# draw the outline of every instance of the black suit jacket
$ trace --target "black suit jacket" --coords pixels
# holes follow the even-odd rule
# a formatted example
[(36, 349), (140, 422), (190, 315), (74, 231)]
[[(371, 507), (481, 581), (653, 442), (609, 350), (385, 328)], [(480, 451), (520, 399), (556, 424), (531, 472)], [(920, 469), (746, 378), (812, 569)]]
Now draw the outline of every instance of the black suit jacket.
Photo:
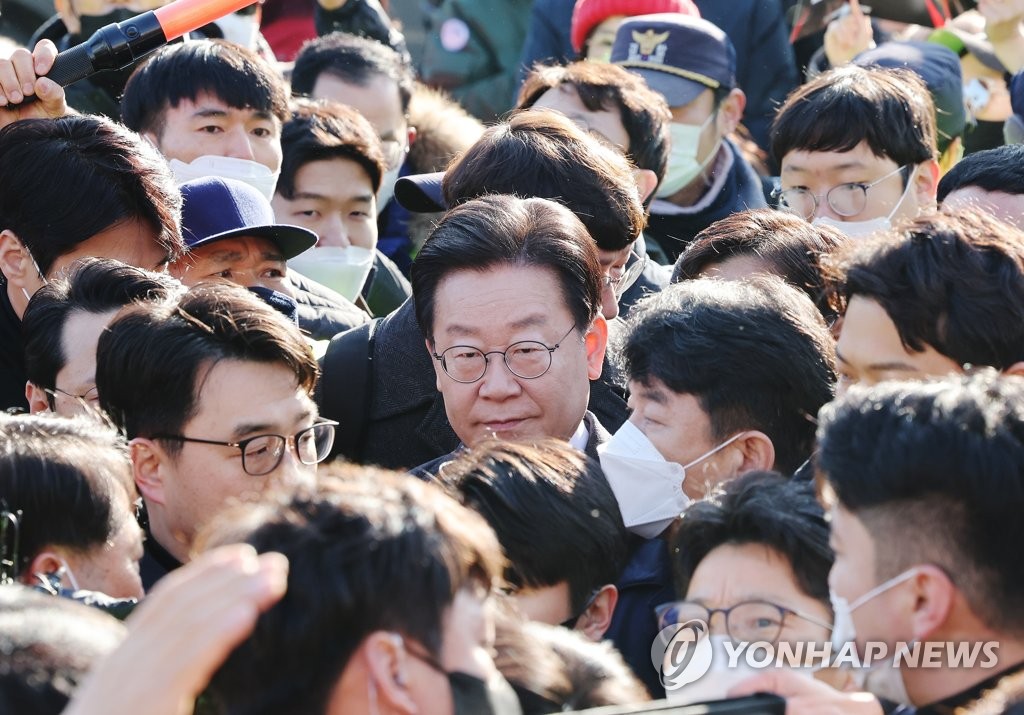
[[(363, 464), (374, 464), (394, 469), (408, 470), (448, 454), (458, 447), (459, 441), (448, 421), (442, 396), (436, 389), (436, 376), (417, 321), (411, 298), (378, 324), (374, 340), (370, 400), (362, 447), (357, 454), (348, 456)], [(590, 410), (607, 429), (616, 430), (625, 420), (628, 413), (623, 390), (612, 384), (612, 369), (606, 364), (602, 379), (591, 382)], [(332, 375), (330, 381), (334, 389), (345, 391), (345, 375)], [(333, 369), (329, 349), (323, 363), (325, 371)]]

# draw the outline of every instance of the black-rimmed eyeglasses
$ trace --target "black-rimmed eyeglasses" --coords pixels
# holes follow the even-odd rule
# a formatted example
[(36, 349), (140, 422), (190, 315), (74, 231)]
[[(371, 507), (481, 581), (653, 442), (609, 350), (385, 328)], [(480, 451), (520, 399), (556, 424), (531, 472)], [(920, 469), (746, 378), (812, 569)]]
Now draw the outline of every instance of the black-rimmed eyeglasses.
[(283, 457), (285, 449), (293, 448), (301, 464), (310, 465), (317, 464), (325, 460), (329, 454), (334, 442), (336, 422), (328, 420), (323, 420), (290, 436), (271, 434), (257, 435), (237, 442), (202, 439), (180, 435), (158, 434), (153, 438), (237, 448), (241, 451), (243, 471), (252, 476), (264, 476), (276, 469)]
[(833, 626), (814, 616), (764, 600), (748, 600), (736, 604), (728, 608), (708, 608), (700, 603), (689, 601), (680, 601), (663, 604), (655, 609), (660, 629), (694, 620), (701, 620), (710, 625), (711, 618), (719, 612), (723, 615), (727, 634), (735, 642), (762, 642), (775, 643), (779, 638), (788, 616), (795, 616), (831, 630)]
[(508, 346), (505, 350), (484, 352), (475, 347), (459, 345), (452, 346), (440, 353), (432, 353), (435, 360), (439, 361), (445, 373), (454, 380), (461, 383), (474, 383), (483, 377), (489, 363), (489, 355), (501, 355), (507, 367), (514, 375), (523, 379), (535, 379), (545, 374), (551, 366), (553, 353), (576, 328), (574, 323), (558, 342), (552, 346), (536, 341), (519, 341)]

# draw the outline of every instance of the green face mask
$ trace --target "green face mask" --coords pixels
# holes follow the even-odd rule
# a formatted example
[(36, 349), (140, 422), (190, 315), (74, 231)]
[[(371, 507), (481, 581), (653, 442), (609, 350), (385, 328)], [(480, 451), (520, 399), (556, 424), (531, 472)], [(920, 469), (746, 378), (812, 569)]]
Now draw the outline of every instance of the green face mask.
[(656, 196), (662, 199), (668, 198), (687, 186), (703, 172), (707, 166), (716, 157), (721, 141), (720, 137), (715, 147), (703, 162), (698, 162), (697, 156), (700, 140), (704, 132), (717, 116), (717, 112), (713, 112), (701, 125), (692, 125), (674, 122), (670, 124), (671, 147), (666, 175), (658, 189)]

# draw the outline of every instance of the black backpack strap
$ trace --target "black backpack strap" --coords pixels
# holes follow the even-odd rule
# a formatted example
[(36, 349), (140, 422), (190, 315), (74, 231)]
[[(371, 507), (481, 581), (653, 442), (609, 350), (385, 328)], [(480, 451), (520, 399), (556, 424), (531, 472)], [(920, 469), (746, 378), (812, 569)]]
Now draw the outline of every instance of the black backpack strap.
[(322, 417), (339, 422), (331, 457), (342, 456), (351, 461), (359, 462), (368, 425), (373, 383), (373, 359), (375, 335), (380, 319), (375, 319), (339, 334), (332, 339), (321, 361), (321, 375), (315, 396)]

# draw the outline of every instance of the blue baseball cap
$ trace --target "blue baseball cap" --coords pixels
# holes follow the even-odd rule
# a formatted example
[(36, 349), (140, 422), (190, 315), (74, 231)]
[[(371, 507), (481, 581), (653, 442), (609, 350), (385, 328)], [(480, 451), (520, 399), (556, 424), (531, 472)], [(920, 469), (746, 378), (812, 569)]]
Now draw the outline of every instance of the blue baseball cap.
[(651, 89), (662, 94), (671, 108), (688, 104), (706, 89), (732, 88), (736, 87), (736, 53), (732, 43), (722, 29), (707, 20), (678, 13), (663, 13), (628, 18), (619, 26), (611, 54), (611, 62), (626, 68), (643, 77)]
[(412, 213), (431, 213), (445, 211), (447, 207), (443, 197), (442, 187), (444, 172), (432, 172), (434, 173), (408, 175), (398, 179), (395, 185), (395, 197), (399, 204)]
[(272, 207), (263, 194), (247, 183), (233, 179), (210, 176), (183, 183), (179, 188), (183, 198), (182, 215), (182, 233), (187, 246), (191, 250), (225, 239), (247, 236), (265, 238), (275, 245), (286, 260), (292, 258), (316, 245), (318, 238), (315, 233), (302, 227), (276, 223)]

